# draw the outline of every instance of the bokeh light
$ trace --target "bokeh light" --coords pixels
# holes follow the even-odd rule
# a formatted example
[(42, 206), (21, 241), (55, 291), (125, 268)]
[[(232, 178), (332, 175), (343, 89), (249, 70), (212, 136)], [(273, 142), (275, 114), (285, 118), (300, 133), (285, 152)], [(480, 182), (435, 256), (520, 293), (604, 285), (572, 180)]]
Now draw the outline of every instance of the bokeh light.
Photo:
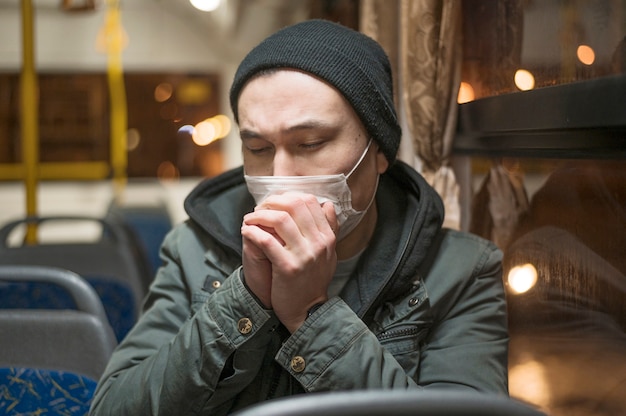
[(132, 151), (136, 149), (139, 145), (141, 141), (141, 136), (139, 130), (135, 128), (132, 128), (127, 131), (126, 139), (127, 147), (127, 151)]
[(194, 143), (199, 146), (205, 146), (217, 139), (216, 130), (214, 124), (207, 120), (205, 120), (200, 122), (196, 125), (192, 134), (192, 138)]
[(190, 0), (190, 2), (196, 9), (207, 12), (210, 12), (215, 10), (220, 6), (221, 0)]
[(157, 169), (157, 177), (159, 181), (167, 181), (178, 180), (180, 176), (180, 173), (178, 169), (172, 162), (168, 160), (169, 161), (164, 161), (160, 163)]
[(199, 146), (205, 146), (217, 140), (225, 137), (230, 133), (231, 127), (231, 121), (226, 115), (217, 115), (216, 116), (203, 120), (190, 129), (190, 126), (184, 126), (179, 129), (179, 134), (189, 133), (190, 131), (194, 143)]
[(509, 271), (507, 278), (508, 284), (513, 293), (518, 294), (526, 293), (527, 292), (534, 287), (537, 281), (537, 270), (532, 264), (528, 263), (527, 264), (516, 266)]
[(460, 85), (458, 94), (457, 99), (457, 104), (461, 104), (472, 101), (475, 99), (475, 95), (473, 87), (469, 83), (465, 82), (461, 82)]
[(156, 86), (154, 92), (154, 97), (157, 102), (164, 102), (171, 98), (173, 91), (173, 87), (170, 83), (164, 82)]
[(515, 84), (520, 90), (525, 91), (533, 89), (535, 85), (535, 81), (534, 77), (530, 71), (522, 69), (518, 69), (515, 74), (514, 79)]
[(547, 377), (546, 370), (543, 364), (534, 360), (528, 360), (528, 361), (515, 365), (509, 370), (509, 388), (513, 396), (528, 402), (536, 404), (543, 408), (547, 407), (551, 400), (551, 394), (550, 383)]
[(178, 131), (179, 136), (184, 137), (191, 137), (193, 134), (194, 130), (194, 126), (190, 125), (184, 125), (180, 127)]
[(580, 45), (577, 49), (577, 56), (580, 62), (586, 65), (591, 65), (594, 63), (595, 59), (595, 52), (590, 46), (582, 44), (584, 45)]

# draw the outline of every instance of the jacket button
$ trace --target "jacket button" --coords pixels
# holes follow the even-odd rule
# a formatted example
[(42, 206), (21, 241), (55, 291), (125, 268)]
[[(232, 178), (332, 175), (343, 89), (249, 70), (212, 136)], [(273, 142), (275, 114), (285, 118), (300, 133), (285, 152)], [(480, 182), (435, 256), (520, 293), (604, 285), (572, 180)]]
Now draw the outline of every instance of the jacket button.
[(408, 303), (410, 307), (414, 307), (415, 306), (419, 303), (419, 299), (415, 298), (411, 298)]
[(291, 369), (295, 372), (299, 373), (303, 371), (304, 371), (305, 367), (306, 367), (306, 363), (303, 357), (299, 356), (295, 356), (291, 361)]
[(214, 289), (216, 289), (220, 287), (221, 286), (221, 282), (217, 280), (216, 280), (211, 283), (211, 284)]
[(245, 335), (251, 332), (252, 328), (252, 321), (248, 318), (242, 318), (237, 322), (238, 329), (241, 334)]

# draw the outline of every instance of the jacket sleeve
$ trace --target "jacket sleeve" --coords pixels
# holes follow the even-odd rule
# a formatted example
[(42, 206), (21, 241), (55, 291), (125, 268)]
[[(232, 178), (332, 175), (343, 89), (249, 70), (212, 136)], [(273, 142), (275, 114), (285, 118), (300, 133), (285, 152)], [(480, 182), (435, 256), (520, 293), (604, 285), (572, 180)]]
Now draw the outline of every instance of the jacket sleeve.
[(342, 390), (393, 388), (419, 388), (418, 384), (410, 377), (390, 352), (383, 347), (374, 334), (340, 298), (334, 296), (311, 316), (304, 323), (283, 345), (276, 357), (277, 362), (294, 377), (308, 392)]
[[(507, 395), (507, 364), (508, 340), (504, 294), (501, 279), (501, 252), (493, 245), (459, 234), (456, 238), (471, 238), (459, 244), (458, 240), (450, 247), (443, 247), (439, 255), (446, 257), (436, 260), (434, 268), (429, 275), (427, 304), (432, 319), (428, 333), (410, 357), (417, 362), (400, 364), (397, 356), (393, 355), (341, 299), (333, 298), (319, 309), (285, 343), (275, 359), (309, 391), (378, 388), (460, 388)], [(396, 306), (395, 315), (403, 314), (402, 306)], [(417, 368), (413, 377), (408, 367)], [(403, 347), (416, 341), (407, 339)]]
[(90, 415), (158, 415), (195, 414), (204, 409), (213, 409), (212, 415), (226, 414), (231, 399), (255, 377), (260, 367), (259, 352), (265, 349), (271, 329), (277, 324), (276, 318), (257, 304), (242, 283), (239, 269), (235, 270), (212, 295), (195, 299), (198, 288), (191, 287), (188, 274), (198, 274), (202, 269), (202, 279), (206, 277), (207, 269), (185, 267), (185, 276), (181, 270), (181, 251), (185, 257), (196, 257), (195, 263), (203, 264), (204, 254), (201, 244), (186, 244), (179, 251), (181, 234), (192, 234), (179, 228), (168, 235), (162, 249), (163, 266), (158, 272), (144, 305), (144, 312), (133, 329), (116, 349), (97, 387), (91, 409)]
[(508, 395), (508, 329), (506, 301), (502, 278), (502, 252), (491, 243), (474, 235), (455, 232), (448, 232), (452, 235), (444, 241), (441, 253), (448, 253), (438, 261), (429, 276), (430, 280), (426, 282), (435, 321), (423, 348), (423, 358), (420, 373), (420, 384), (431, 387), (442, 388), (454, 386), (471, 388), (483, 392)]

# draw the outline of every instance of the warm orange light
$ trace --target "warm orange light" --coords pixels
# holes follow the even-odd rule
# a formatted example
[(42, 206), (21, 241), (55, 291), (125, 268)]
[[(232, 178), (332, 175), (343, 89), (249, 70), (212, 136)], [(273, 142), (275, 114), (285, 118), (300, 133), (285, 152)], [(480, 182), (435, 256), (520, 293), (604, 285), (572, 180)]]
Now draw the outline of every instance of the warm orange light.
[(516, 71), (514, 78), (515, 85), (521, 90), (524, 91), (530, 90), (534, 88), (535, 82), (534, 76), (528, 70), (520, 69)]
[(195, 125), (192, 135), (192, 139), (195, 144), (199, 146), (205, 146), (213, 142), (216, 138), (216, 130), (214, 124), (207, 120), (205, 120)]
[(229, 118), (225, 115), (220, 114), (212, 118), (216, 121), (214, 122), (219, 125), (219, 133), (217, 134), (217, 138), (223, 138), (227, 136), (230, 132), (231, 128), (231, 122)]
[(544, 409), (551, 403), (552, 396), (551, 387), (545, 367), (542, 363), (531, 359), (512, 366), (509, 371), (509, 386), (511, 395), (538, 406)]
[(164, 161), (157, 167), (157, 177), (159, 181), (166, 181), (177, 180), (180, 175), (178, 168), (170, 161)]
[(170, 83), (164, 82), (162, 83), (161, 83), (155, 87), (154, 93), (154, 97), (157, 102), (162, 102), (166, 101), (171, 98), (173, 91), (173, 87)]
[(523, 265), (513, 267), (509, 272), (507, 278), (509, 287), (510, 287), (514, 294), (521, 294), (527, 292), (534, 287), (537, 281), (537, 270), (532, 264), (528, 263)]
[(229, 134), (231, 127), (230, 119), (224, 115), (217, 115), (217, 116), (206, 119), (197, 124), (191, 131), (192, 139), (195, 144), (199, 146), (205, 146), (217, 140), (225, 137)]
[(136, 128), (132, 128), (127, 131), (126, 139), (127, 147), (127, 151), (132, 151), (136, 149), (139, 145), (141, 141), (141, 137), (139, 132)]
[(595, 53), (593, 49), (589, 46), (587, 45), (580, 45), (577, 49), (577, 56), (581, 63), (585, 64), (586, 65), (591, 65), (594, 63), (595, 59)]
[(475, 99), (475, 95), (473, 87), (469, 83), (465, 82), (461, 82), (457, 98), (457, 103), (460, 104), (472, 101)]

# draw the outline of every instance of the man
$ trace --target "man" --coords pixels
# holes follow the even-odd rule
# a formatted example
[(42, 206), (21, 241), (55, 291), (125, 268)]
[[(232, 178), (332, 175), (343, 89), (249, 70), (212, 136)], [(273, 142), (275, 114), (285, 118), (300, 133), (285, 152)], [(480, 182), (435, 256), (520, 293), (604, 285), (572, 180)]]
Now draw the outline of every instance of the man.
[(267, 399), (306, 392), (383, 388), (455, 388), (507, 394), (507, 338), (505, 301), (501, 279), (501, 253), (495, 246), (472, 235), (441, 229), (444, 209), (438, 196), (413, 169), (395, 159), (401, 134), (393, 105), (391, 72), (386, 55), (376, 42), (357, 32), (327, 21), (311, 20), (286, 28), (272, 35), (249, 53), (236, 72), (230, 95), (232, 109), (239, 126), (245, 166), (201, 183), (184, 202), (190, 219), (170, 233), (162, 246), (163, 265), (155, 278), (139, 322), (119, 346), (99, 384), (91, 414), (200, 414), (223, 415)]

